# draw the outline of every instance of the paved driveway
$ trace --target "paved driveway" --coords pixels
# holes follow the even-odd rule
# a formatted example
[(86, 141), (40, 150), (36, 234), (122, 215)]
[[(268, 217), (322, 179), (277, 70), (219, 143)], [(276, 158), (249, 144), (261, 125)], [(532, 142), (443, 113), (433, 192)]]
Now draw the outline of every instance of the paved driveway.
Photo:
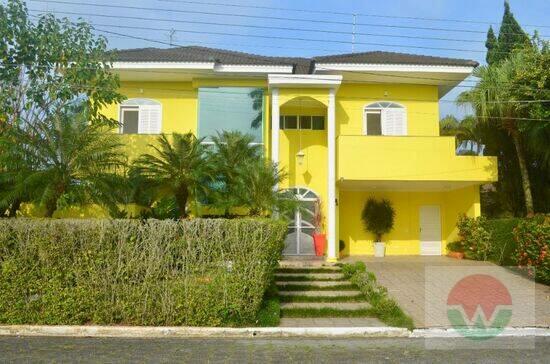
[[(530, 289), (534, 286), (534, 306), (535, 317), (531, 321), (530, 326), (550, 327), (550, 287), (542, 284), (536, 284), (524, 277), (508, 269), (486, 262), (453, 259), (443, 256), (432, 257), (428, 256), (393, 256), (382, 258), (375, 258), (371, 256), (357, 256), (345, 258), (341, 261), (346, 262), (362, 261), (366, 263), (369, 270), (375, 273), (379, 283), (387, 288), (391, 296), (395, 298), (403, 309), (413, 318), (416, 327), (435, 326), (446, 327), (450, 326), (447, 318), (443, 319), (431, 316), (431, 312), (425, 312), (425, 291), (436, 294), (445, 291), (446, 298), (449, 290), (448, 286), (437, 287), (437, 284), (426, 287), (426, 268), (430, 272), (430, 267), (452, 267), (457, 266), (466, 267), (474, 272), (481, 269), (495, 269), (501, 281), (510, 286), (520, 289)], [(512, 307), (516, 312), (525, 308), (523, 307)], [(434, 280), (437, 281), (437, 277), (430, 277)]]

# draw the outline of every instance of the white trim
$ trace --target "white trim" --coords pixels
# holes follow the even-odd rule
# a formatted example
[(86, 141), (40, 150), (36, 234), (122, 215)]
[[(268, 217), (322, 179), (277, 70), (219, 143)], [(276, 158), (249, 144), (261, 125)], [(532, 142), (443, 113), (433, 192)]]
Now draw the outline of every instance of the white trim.
[(293, 71), (293, 66), (289, 65), (241, 65), (221, 64), (217, 64), (213, 67), (215, 72), (226, 73), (286, 73), (291, 74)]
[(328, 100), (327, 125), (328, 175), (328, 199), (327, 203), (328, 209), (328, 222), (327, 226), (328, 248), (328, 252), (327, 256), (329, 260), (336, 260), (338, 252), (336, 248), (337, 239), (336, 234), (336, 141), (335, 98), (336, 90), (332, 87), (329, 91)]
[[(162, 103), (154, 99), (146, 98), (132, 98), (124, 101), (118, 105), (118, 113), (119, 117), (118, 121), (119, 125), (119, 129), (118, 133), (122, 135), (158, 135), (162, 134), (163, 122), (163, 107)], [(142, 109), (144, 106), (147, 107), (155, 106), (159, 108), (159, 114), (160, 112), (159, 121), (159, 133), (150, 133), (140, 132), (141, 123), (140, 122), (141, 113), (143, 112)], [(123, 113), (124, 109), (134, 109), (138, 111), (138, 134), (124, 134), (123, 131)], [(140, 104), (132, 105), (124, 104), (130, 101), (134, 101), (135, 100), (139, 100), (148, 101), (151, 103), (145, 104)]]
[(271, 125), (272, 129), (271, 150), (271, 157), (273, 163), (278, 164), (279, 160), (279, 136), (280, 124), (279, 120), (280, 116), (279, 101), (279, 89), (274, 87), (271, 91), (271, 95), (272, 107), (271, 114), (272, 118)]
[[(380, 100), (371, 102), (363, 107), (363, 126), (362, 135), (369, 136), (367, 133), (367, 115), (369, 112), (380, 111), (381, 124), (382, 132), (379, 136), (407, 136), (408, 134), (408, 129), (407, 110), (406, 106), (400, 103), (394, 101), (388, 100)], [(405, 114), (405, 135), (401, 135), (383, 134), (384, 113), (382, 111), (385, 109), (393, 109), (388, 107), (382, 107), (370, 106), (381, 102), (393, 104), (399, 106), (399, 108), (403, 109)], [(372, 136), (377, 136), (379, 135), (369, 135)]]
[(114, 69), (190, 69), (209, 70), (213, 70), (215, 66), (215, 62), (113, 62), (112, 67)]
[(424, 72), (447, 73), (470, 74), (472, 73), (475, 67), (469, 66), (430, 65), (391, 64), (380, 64), (366, 63), (360, 64), (338, 63), (317, 63), (315, 66), (315, 72), (322, 71), (341, 71), (358, 72), (362, 71), (364, 72), (368, 71), (377, 72)]
[(304, 75), (298, 74), (286, 75), (268, 74), (268, 83), (270, 87), (312, 87), (337, 89), (342, 82), (343, 76), (339, 75)]

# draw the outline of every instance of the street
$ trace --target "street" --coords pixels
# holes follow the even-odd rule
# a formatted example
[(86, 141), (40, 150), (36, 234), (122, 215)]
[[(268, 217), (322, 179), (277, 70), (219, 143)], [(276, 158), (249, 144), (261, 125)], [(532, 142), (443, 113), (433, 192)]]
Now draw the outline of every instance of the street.
[[(548, 362), (550, 358), (550, 337), (532, 338), (503, 338), (493, 339), (485, 345), (490, 346), (498, 341), (496, 347), (482, 349), (426, 350), (425, 339), (371, 338), (294, 338), (274, 339), (260, 338), (238, 339), (221, 339), (217, 338), (205, 339), (131, 339), (107, 338), (19, 337), (0, 337), (0, 359), (1, 363), (22, 362), (72, 362), (95, 363), (100, 362), (111, 363), (146, 362), (163, 363), (177, 362), (192, 363), (232, 363), (255, 362), (267, 363), (312, 362), (318, 363), (347, 362), (397, 362), (418, 363), (422, 362), (465, 363), (478, 362), (482, 363), (511, 362), (536, 363)], [(525, 349), (530, 340), (536, 340), (535, 349)], [(446, 344), (455, 339), (436, 339)]]

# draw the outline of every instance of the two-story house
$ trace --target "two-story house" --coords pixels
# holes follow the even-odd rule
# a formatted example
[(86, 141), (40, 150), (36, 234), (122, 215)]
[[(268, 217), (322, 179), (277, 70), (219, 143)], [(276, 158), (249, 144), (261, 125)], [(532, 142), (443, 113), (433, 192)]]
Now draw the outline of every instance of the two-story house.
[[(480, 216), (479, 186), (497, 179), (496, 159), (491, 157), (456, 155), (454, 137), (439, 137), (439, 100), (472, 72), (477, 65), (475, 61), (385, 52), (368, 52), (305, 58), (269, 57), (224, 50), (190, 46), (167, 49), (144, 48), (119, 51), (113, 70), (120, 75), (122, 90), (128, 100), (107, 110), (107, 115), (121, 121), (120, 133), (127, 134), (130, 153), (139, 153), (158, 133), (193, 132), (207, 141), (219, 130), (236, 130), (254, 135), (254, 142), (263, 145), (268, 156), (290, 175), (281, 188), (292, 188), (306, 204), (320, 198), (328, 244), (327, 259), (334, 262), (340, 255), (373, 254), (372, 236), (363, 229), (361, 209), (369, 196), (390, 199), (396, 211), (395, 227), (385, 238), (388, 254), (437, 255), (445, 253), (445, 245), (457, 237), (456, 221), (460, 214)], [(285, 255), (313, 255), (313, 228), (310, 212), (297, 212), (290, 226)], [(340, 239), (345, 248), (339, 253)]]

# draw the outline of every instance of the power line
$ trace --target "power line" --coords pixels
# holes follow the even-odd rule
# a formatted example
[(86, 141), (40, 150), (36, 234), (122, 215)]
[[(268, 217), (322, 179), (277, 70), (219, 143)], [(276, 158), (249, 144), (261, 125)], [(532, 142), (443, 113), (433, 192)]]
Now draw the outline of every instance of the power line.
[[(132, 10), (137, 10), (158, 11), (179, 13), (204, 15), (227, 16), (254, 19), (274, 20), (285, 21), (303, 22), (319, 24), (325, 24), (344, 25), (351, 26), (352, 23), (343, 21), (325, 20), (302, 18), (296, 18), (282, 17), (258, 15), (240, 14), (192, 10), (170, 9), (142, 7), (122, 5), (117, 5), (109, 4), (107, 7)], [(368, 23), (356, 23), (357, 26), (363, 26), (406, 29), (414, 29), (451, 32), (460, 32), (486, 34), (486, 31), (480, 31), (469, 29), (456, 29), (446, 28), (424, 27), (401, 25), (375, 24)], [(33, 2), (50, 3), (76, 5), (81, 5), (105, 8), (105, 4), (51, 0), (28, 0)], [(502, 33), (512, 35), (523, 35), (523, 33)], [(546, 37), (546, 35), (541, 35), (541, 37)]]
[[(275, 7), (252, 5), (209, 2), (198, 1), (176, 0), (155, 0), (160, 2), (179, 3), (190, 4), (223, 6), (227, 7), (244, 8), (271, 10), (287, 11), (336, 15), (354, 16), (382, 18), (389, 18), (428, 21), (453, 22), (457, 23), (480, 24), (485, 24), (489, 25), (496, 24), (500, 24), (500, 22), (495, 22), (475, 20), (440, 18), (417, 17), (392, 15), (376, 14), (355, 12), (355, 13), (331, 11), (326, 10), (306, 9)], [(530, 24), (523, 24), (524, 26), (546, 28), (550, 28), (550, 25)]]
[[(308, 38), (269, 36), (252, 34), (247, 37), (259, 37), (263, 38), (300, 41), (343, 44), (351, 44), (375, 46), (419, 49), (440, 50), (464, 52), (484, 53), (487, 51), (481, 50), (475, 50), (460, 48), (454, 48), (436, 47), (394, 44), (390, 44), (370, 42), (356, 42), (340, 40), (333, 40)], [(101, 14), (85, 13), (61, 11), (49, 11), (49, 13), (79, 15), (95, 17), (101, 17), (123, 19), (129, 19), (151, 21), (156, 21), (199, 24), (218, 25), (222, 25), (233, 26), (233, 24), (204, 22), (177, 20), (158, 18), (150, 18), (131, 16), (120, 16)], [(224, 32), (220, 34), (232, 36), (231, 35), (237, 36), (239, 34)], [(43, 13), (43, 11), (34, 9), (29, 10), (33, 12)], [(263, 26), (246, 26), (253, 28), (266, 28)], [(288, 30), (288, 28), (280, 28), (284, 29)]]

